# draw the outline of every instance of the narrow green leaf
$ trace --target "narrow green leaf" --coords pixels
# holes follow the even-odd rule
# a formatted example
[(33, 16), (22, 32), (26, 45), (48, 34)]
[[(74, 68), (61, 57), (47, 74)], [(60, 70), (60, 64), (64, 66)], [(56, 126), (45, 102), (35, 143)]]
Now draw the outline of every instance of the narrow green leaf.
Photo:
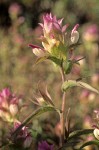
[(85, 143), (78, 149), (80, 150), (85, 147), (89, 145), (95, 145), (99, 146), (99, 141), (89, 141)]
[(80, 81), (78, 83), (80, 87), (86, 88), (87, 89), (98, 94), (99, 94), (99, 91), (88, 84)]
[(62, 90), (65, 91), (70, 88), (73, 87), (77, 86), (80, 87), (87, 89), (98, 94), (99, 94), (99, 91), (88, 84), (84, 82), (80, 81), (70, 80), (68, 80), (64, 82), (62, 86)]
[(32, 120), (30, 119), (34, 119), (33, 118), (38, 116), (46, 112), (51, 111), (57, 111), (59, 114), (60, 110), (55, 108), (51, 106), (45, 106), (47, 107), (42, 107), (36, 110), (36, 111), (29, 115), (29, 117), (25, 119), (21, 125), (12, 133), (12, 138), (15, 138), (22, 128)]
[(78, 130), (73, 132), (69, 134), (69, 136), (68, 140), (69, 140), (73, 139), (82, 135), (94, 133), (93, 132), (94, 129), (84, 129), (82, 130)]

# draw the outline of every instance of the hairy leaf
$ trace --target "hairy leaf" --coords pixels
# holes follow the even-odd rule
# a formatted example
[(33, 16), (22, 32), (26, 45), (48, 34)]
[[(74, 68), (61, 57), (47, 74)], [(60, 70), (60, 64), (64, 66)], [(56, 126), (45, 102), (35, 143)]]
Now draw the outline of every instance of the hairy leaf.
[(80, 81), (70, 80), (68, 80), (64, 82), (62, 86), (62, 90), (65, 91), (70, 88), (73, 87), (77, 86), (80, 87), (87, 89), (98, 94), (99, 94), (99, 91), (94, 88), (88, 84), (84, 82)]
[(88, 84), (80, 81), (78, 83), (80, 87), (86, 88), (87, 89), (98, 94), (99, 94), (99, 91)]

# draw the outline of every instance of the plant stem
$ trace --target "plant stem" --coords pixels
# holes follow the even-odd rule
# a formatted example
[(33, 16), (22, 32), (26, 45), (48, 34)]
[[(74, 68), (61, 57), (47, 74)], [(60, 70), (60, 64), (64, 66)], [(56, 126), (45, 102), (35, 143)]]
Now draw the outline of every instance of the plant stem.
[[(60, 117), (61, 127), (61, 145), (60, 143), (61, 147), (64, 143), (65, 133), (65, 113), (66, 99), (66, 94), (67, 93), (63, 92), (62, 100), (62, 104), (61, 108), (62, 112)], [(62, 83), (64, 83), (65, 79), (65, 73), (64, 75), (63, 65), (61, 65), (61, 71)]]

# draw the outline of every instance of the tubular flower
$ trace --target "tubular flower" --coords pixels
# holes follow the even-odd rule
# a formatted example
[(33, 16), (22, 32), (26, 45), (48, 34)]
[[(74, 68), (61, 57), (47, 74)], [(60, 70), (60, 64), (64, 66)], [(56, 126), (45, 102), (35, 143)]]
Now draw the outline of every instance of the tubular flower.
[[(57, 20), (56, 16), (52, 16), (51, 12), (50, 14), (47, 14), (43, 16), (43, 24), (41, 23), (39, 23), (42, 28), (43, 32), (43, 34), (40, 38), (43, 48), (40, 47), (35, 45), (30, 44), (28, 45), (32, 48), (33, 52), (37, 57), (52, 56), (57, 57), (55, 58), (66, 60), (67, 50), (68, 41), (67, 40), (65, 41), (67, 33), (66, 34), (66, 30), (68, 26), (68, 24), (67, 24), (63, 26), (62, 25), (63, 18), (58, 20)], [(79, 38), (79, 34), (77, 30), (77, 29), (79, 25), (77, 24), (73, 29), (71, 33), (71, 39), (70, 39), (72, 43), (73, 44), (77, 42)]]
[(72, 44), (78, 43), (77, 42), (79, 38), (79, 31), (78, 33), (77, 29), (79, 26), (79, 24), (75, 25), (71, 33), (71, 40)]
[(3, 89), (0, 93), (0, 117), (5, 121), (12, 122), (19, 110), (20, 104), (20, 98), (13, 94), (11, 92), (8, 88)]

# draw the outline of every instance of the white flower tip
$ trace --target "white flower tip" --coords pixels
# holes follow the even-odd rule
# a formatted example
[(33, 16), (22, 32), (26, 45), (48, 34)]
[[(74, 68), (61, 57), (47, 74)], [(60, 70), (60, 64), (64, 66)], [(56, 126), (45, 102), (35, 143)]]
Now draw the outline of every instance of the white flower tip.
[(42, 50), (38, 48), (34, 48), (33, 50), (32, 48), (33, 53), (38, 57), (41, 57), (45, 55), (45, 52)]
[(79, 38), (79, 32), (77, 31), (73, 31), (75, 32), (71, 33), (71, 40), (72, 44), (74, 44), (78, 42)]
[(94, 129), (93, 133), (95, 137), (95, 138), (99, 140), (99, 129), (95, 128), (97, 129)]

